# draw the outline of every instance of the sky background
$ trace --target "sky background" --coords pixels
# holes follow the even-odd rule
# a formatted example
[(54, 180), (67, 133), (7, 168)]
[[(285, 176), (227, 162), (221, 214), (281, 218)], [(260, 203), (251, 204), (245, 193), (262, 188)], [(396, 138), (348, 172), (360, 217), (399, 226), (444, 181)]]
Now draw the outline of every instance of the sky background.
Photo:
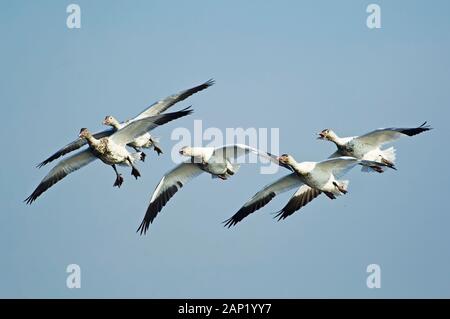
[[(435, 1), (80, 1), (82, 29), (69, 30), (66, 26), (68, 1), (0, 1), (0, 54), (1, 138), (0, 297), (70, 298), (93, 297), (184, 298), (417, 297), (450, 297), (450, 231), (448, 126), (450, 95), (450, 1)], [(193, 119), (203, 119), (203, 127), (232, 128), (280, 128), (280, 152), (293, 154), (299, 161), (321, 161), (334, 151), (334, 145), (315, 140), (315, 133), (329, 127), (344, 136), (358, 135), (379, 127), (416, 126), (427, 120), (435, 130), (396, 142), (398, 171), (389, 171), (382, 175), (351, 171), (349, 193), (332, 202), (323, 195), (284, 222), (276, 222), (270, 214), (282, 208), (293, 192), (284, 194), (231, 230), (223, 228), (221, 222), (235, 213), (257, 190), (287, 173), (260, 175), (258, 165), (247, 165), (226, 183), (203, 175), (187, 185), (167, 205), (144, 237), (135, 234), (152, 192), (163, 174), (174, 166), (168, 154), (175, 143), (169, 136), (175, 127), (193, 128)], [(62, 146), (76, 138), (81, 127), (98, 130), (105, 115), (112, 114), (121, 119), (129, 118), (160, 98), (201, 83), (210, 78), (217, 80), (214, 86), (173, 107), (173, 111), (192, 104), (196, 113), (154, 131), (167, 154), (159, 158), (149, 149), (146, 163), (138, 163), (143, 176), (137, 181), (122, 167), (125, 183), (121, 189), (113, 188), (114, 171), (99, 161), (71, 175), (46, 192), (31, 207), (22, 203), (53, 165), (38, 169), (34, 166)], [(366, 27), (366, 6), (372, 2), (381, 5), (382, 29), (372, 31)], [(381, 289), (366, 288), (366, 266), (373, 263), (381, 265)], [(66, 288), (66, 266), (73, 263), (81, 266), (81, 289)]]

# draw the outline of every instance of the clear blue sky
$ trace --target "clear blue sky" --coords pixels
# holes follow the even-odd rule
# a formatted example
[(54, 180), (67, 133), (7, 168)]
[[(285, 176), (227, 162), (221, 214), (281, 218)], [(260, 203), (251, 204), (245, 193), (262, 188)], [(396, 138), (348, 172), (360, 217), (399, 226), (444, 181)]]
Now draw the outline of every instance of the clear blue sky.
[[(211, 297), (450, 297), (450, 225), (448, 151), (448, 128), (450, 96), (450, 2), (442, 1), (78, 1), (82, 11), (82, 29), (66, 29), (66, 7), (70, 1), (1, 1), (0, 6), (0, 86), (2, 125), (0, 244), (0, 297), (174, 297), (178, 298)], [(285, 174), (259, 175), (257, 165), (243, 167), (235, 177), (225, 183), (202, 175), (177, 194), (154, 223), (145, 238), (134, 233), (143, 216), (152, 191), (163, 174), (174, 165), (167, 154), (159, 159), (149, 150), (147, 162), (139, 166), (143, 177), (136, 181), (124, 170), (125, 183), (120, 190), (112, 187), (114, 171), (98, 162), (77, 172), (56, 185), (29, 207), (22, 203), (51, 167), (36, 169), (35, 165), (61, 146), (75, 138), (81, 126), (100, 130), (103, 117), (109, 113), (121, 118), (131, 117), (159, 98), (212, 78), (216, 78), (216, 85), (176, 107), (194, 105), (195, 114), (155, 131), (167, 153), (176, 142), (170, 140), (171, 130), (178, 126), (192, 128), (193, 119), (202, 119), (205, 127), (280, 127), (281, 151), (291, 153), (299, 160), (322, 160), (335, 150), (332, 145), (315, 140), (314, 132), (330, 127), (343, 135), (357, 135), (378, 127), (419, 125), (427, 119), (436, 130), (397, 142), (398, 171), (379, 175), (350, 172), (350, 194), (333, 201), (321, 197), (284, 222), (276, 223), (270, 214), (282, 208), (291, 194), (284, 194), (234, 229), (224, 229), (220, 222), (232, 215), (257, 189)], [(380, 4), (382, 11), (382, 30), (369, 30), (366, 26), (366, 6), (372, 2)], [(82, 289), (66, 289), (66, 265), (75, 263), (82, 269)], [(366, 288), (367, 264), (380, 264), (382, 272), (382, 289), (372, 290)]]

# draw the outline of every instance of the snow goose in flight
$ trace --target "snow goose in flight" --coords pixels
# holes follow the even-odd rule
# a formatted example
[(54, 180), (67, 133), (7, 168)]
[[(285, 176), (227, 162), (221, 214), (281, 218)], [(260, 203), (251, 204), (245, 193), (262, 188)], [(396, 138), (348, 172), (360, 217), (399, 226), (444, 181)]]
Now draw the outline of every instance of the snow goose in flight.
[(152, 196), (144, 218), (137, 231), (142, 235), (146, 233), (150, 225), (162, 209), (173, 196), (187, 183), (204, 172), (209, 173), (214, 178), (225, 180), (234, 175), (239, 170), (239, 165), (234, 162), (238, 158), (247, 154), (254, 154), (270, 160), (274, 163), (274, 156), (246, 145), (238, 144), (233, 145), (228, 145), (216, 148), (208, 147), (184, 147), (180, 150), (180, 154), (191, 158), (187, 161), (182, 163), (169, 172), (161, 179)]
[(285, 154), (278, 158), (280, 164), (291, 169), (293, 173), (283, 177), (273, 183), (266, 186), (242, 206), (239, 211), (230, 218), (224, 222), (226, 227), (230, 227), (235, 225), (249, 215), (268, 204), (275, 196), (295, 188), (299, 188), (291, 198), (282, 210), (278, 212), (276, 216), (281, 220), (291, 215), (302, 207), (306, 205), (322, 193), (331, 199), (346, 193), (349, 181), (339, 179), (350, 170), (357, 165), (385, 165), (367, 161), (359, 160), (352, 157), (339, 157), (330, 159), (320, 162), (304, 162), (298, 163), (291, 155)]
[[(380, 148), (385, 144), (390, 143), (403, 136), (413, 136), (432, 129), (424, 122), (421, 126), (414, 128), (381, 128), (360, 136), (339, 138), (336, 133), (329, 129), (325, 129), (318, 133), (319, 139), (331, 141), (336, 145), (337, 151), (329, 157), (350, 156), (360, 159), (378, 162), (388, 165), (387, 166), (395, 169), (395, 148), (392, 147), (385, 149)], [(384, 171), (382, 167), (378, 166), (374, 166), (368, 167), (364, 166), (363, 171), (368, 172), (374, 170), (381, 173)]]
[[(158, 155), (162, 154), (163, 152), (158, 143), (158, 139), (153, 137), (148, 132), (143, 135), (138, 137), (127, 145), (133, 148), (137, 153), (143, 148), (149, 148), (153, 146), (154, 150), (156, 151)], [(118, 130), (128, 125), (128, 122), (121, 123), (116, 119), (112, 116), (106, 116), (103, 122), (104, 125), (111, 126), (114, 130)], [(142, 156), (142, 160), (144, 161), (146, 156), (144, 152), (141, 152)]]
[(106, 164), (112, 166), (116, 174), (116, 179), (114, 185), (120, 187), (123, 181), (122, 177), (117, 170), (116, 165), (132, 166), (132, 175), (137, 178), (141, 175), (134, 165), (135, 161), (140, 159), (141, 153), (131, 153), (127, 150), (126, 145), (142, 134), (168, 122), (189, 114), (193, 111), (186, 109), (178, 112), (162, 114), (155, 116), (144, 118), (134, 122), (106, 137), (98, 139), (89, 132), (85, 127), (80, 130), (79, 137), (86, 140), (89, 145), (87, 149), (80, 151), (69, 157), (60, 161), (44, 178), (33, 192), (25, 201), (28, 204), (33, 203), (39, 196), (56, 183), (71, 173), (87, 165), (97, 159), (99, 159)]
[[(105, 119), (104, 123), (114, 127), (94, 134), (92, 135), (97, 139), (109, 136), (114, 133), (117, 129), (136, 121), (148, 117), (158, 115), (165, 111), (175, 104), (186, 99), (196, 93), (206, 89), (214, 84), (214, 80), (210, 79), (205, 83), (169, 96), (164, 99), (154, 103), (132, 119), (124, 122), (117, 126)], [(86, 139), (78, 138), (78, 139), (70, 143), (63, 147), (39, 164), (36, 166), (40, 168), (56, 159), (80, 148), (87, 143)], [(136, 149), (143, 147), (149, 147), (154, 146), (156, 151), (159, 153), (158, 149), (160, 150), (154, 138), (149, 138), (147, 134), (142, 135), (144, 136), (135, 137), (137, 138), (129, 144)]]

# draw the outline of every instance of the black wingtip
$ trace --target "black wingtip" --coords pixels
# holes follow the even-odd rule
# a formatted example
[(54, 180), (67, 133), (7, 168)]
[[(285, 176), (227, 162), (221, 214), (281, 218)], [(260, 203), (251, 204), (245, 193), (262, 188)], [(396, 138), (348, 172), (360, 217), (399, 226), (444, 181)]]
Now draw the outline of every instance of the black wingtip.
[(431, 125), (427, 125), (427, 121), (426, 120), (423, 124), (418, 127), (415, 128), (405, 129), (400, 132), (409, 136), (413, 136), (432, 129), (434, 129), (429, 126)]
[(425, 130), (426, 131), (433, 129), (430, 125), (427, 125), (428, 121), (426, 121), (421, 125), (418, 127), (421, 128)]
[(35, 166), (35, 167), (39, 169), (47, 164), (46, 161), (44, 161), (40, 163)]
[(141, 223), (139, 227), (136, 232), (140, 234), (140, 236), (146, 235), (147, 231), (148, 231), (149, 225), (150, 223), (146, 220), (144, 219)]
[(192, 105), (178, 111), (170, 113), (164, 113), (156, 116), (157, 118), (154, 122), (157, 126), (163, 125), (172, 121), (183, 117), (192, 114), (194, 110), (192, 109)]
[(224, 227), (228, 228), (228, 229), (232, 227), (233, 226), (234, 226), (239, 222), (233, 218), (235, 217), (232, 217), (222, 222), (224, 225)]
[(284, 215), (284, 211), (282, 210), (280, 211), (272, 213), (275, 215), (274, 218), (275, 219), (277, 219), (277, 222), (281, 222), (280, 221), (285, 219), (287, 216)]
[(192, 109), (192, 105), (191, 105), (177, 112), (185, 112), (189, 114), (193, 113), (194, 110)]
[(215, 84), (215, 80), (212, 78), (209, 79), (209, 80), (204, 83), (204, 84), (206, 87), (206, 88), (211, 86)]
[(57, 158), (58, 157), (52, 156), (51, 156), (40, 163), (36, 165), (36, 168), (41, 168), (46, 165), (53, 161), (53, 160)]
[(22, 201), (28, 205), (30, 205), (35, 201), (37, 197), (33, 194), (35, 193), (32, 194), (24, 200)]

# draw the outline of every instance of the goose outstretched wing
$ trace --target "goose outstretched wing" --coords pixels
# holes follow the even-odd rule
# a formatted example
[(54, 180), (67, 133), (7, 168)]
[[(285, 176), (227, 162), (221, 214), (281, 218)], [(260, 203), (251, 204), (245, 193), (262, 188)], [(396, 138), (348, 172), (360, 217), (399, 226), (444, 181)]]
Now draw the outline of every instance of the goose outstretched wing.
[(142, 235), (146, 233), (150, 225), (162, 209), (173, 196), (188, 182), (203, 172), (199, 165), (190, 162), (186, 162), (177, 166), (163, 177), (157, 186), (152, 196), (145, 215), (137, 231)]
[(326, 174), (333, 174), (336, 178), (340, 178), (344, 175), (354, 167), (360, 163), (361, 161), (353, 157), (341, 156), (343, 157), (331, 158), (317, 163), (314, 170), (319, 170)]
[(110, 136), (110, 140), (115, 143), (119, 145), (125, 145), (131, 142), (138, 137), (148, 132), (161, 125), (163, 125), (171, 121), (190, 114), (194, 111), (189, 107), (185, 109), (180, 111), (170, 113), (166, 113), (141, 119), (131, 123), (117, 131)]
[(278, 212), (275, 216), (279, 221), (286, 218), (294, 213), (310, 202), (322, 193), (320, 190), (310, 187), (306, 185), (302, 185), (294, 195), (290, 199), (286, 205), (284, 206), (282, 210)]
[(160, 114), (175, 104), (186, 99), (192, 95), (206, 89), (211, 86), (215, 83), (213, 79), (211, 79), (206, 82), (202, 84), (186, 90), (177, 93), (167, 97), (160, 101), (156, 102), (147, 108), (134, 118), (130, 121), (134, 121), (142, 119), (146, 117), (153, 116)]
[(48, 173), (29, 197), (25, 199), (26, 204), (31, 204), (43, 193), (48, 189), (71, 173), (87, 165), (93, 161), (97, 159), (97, 158), (89, 148), (79, 152), (61, 161)]
[(278, 165), (280, 165), (277, 159), (277, 157), (269, 153), (252, 147), (244, 144), (231, 144), (227, 145), (214, 149), (212, 156), (213, 155), (216, 159), (231, 160), (229, 159), (236, 160), (245, 155), (252, 154), (257, 155)]
[(389, 143), (394, 141), (402, 136), (413, 136), (421, 133), (427, 131), (431, 130), (431, 127), (427, 125), (426, 126), (427, 122), (424, 122), (421, 126), (413, 128), (384, 128), (378, 129), (363, 135), (355, 138), (359, 142), (365, 144), (376, 146), (379, 146), (384, 144)]
[[(82, 147), (87, 144), (86, 140), (84, 139), (79, 138), (69, 143), (68, 144), (57, 151), (52, 155), (37, 165), (38, 168), (40, 168), (64, 155), (74, 151)], [(106, 130), (93, 134), (93, 136), (97, 139), (98, 139), (112, 135), (115, 131), (114, 129), (106, 129)]]
[(294, 173), (288, 175), (281, 178), (273, 183), (266, 186), (260, 191), (257, 193), (239, 209), (240, 210), (230, 218), (228, 220), (224, 221), (225, 227), (230, 227), (235, 225), (254, 212), (260, 209), (266, 205), (275, 197), (280, 194), (290, 190), (299, 186), (303, 184), (299, 177)]

